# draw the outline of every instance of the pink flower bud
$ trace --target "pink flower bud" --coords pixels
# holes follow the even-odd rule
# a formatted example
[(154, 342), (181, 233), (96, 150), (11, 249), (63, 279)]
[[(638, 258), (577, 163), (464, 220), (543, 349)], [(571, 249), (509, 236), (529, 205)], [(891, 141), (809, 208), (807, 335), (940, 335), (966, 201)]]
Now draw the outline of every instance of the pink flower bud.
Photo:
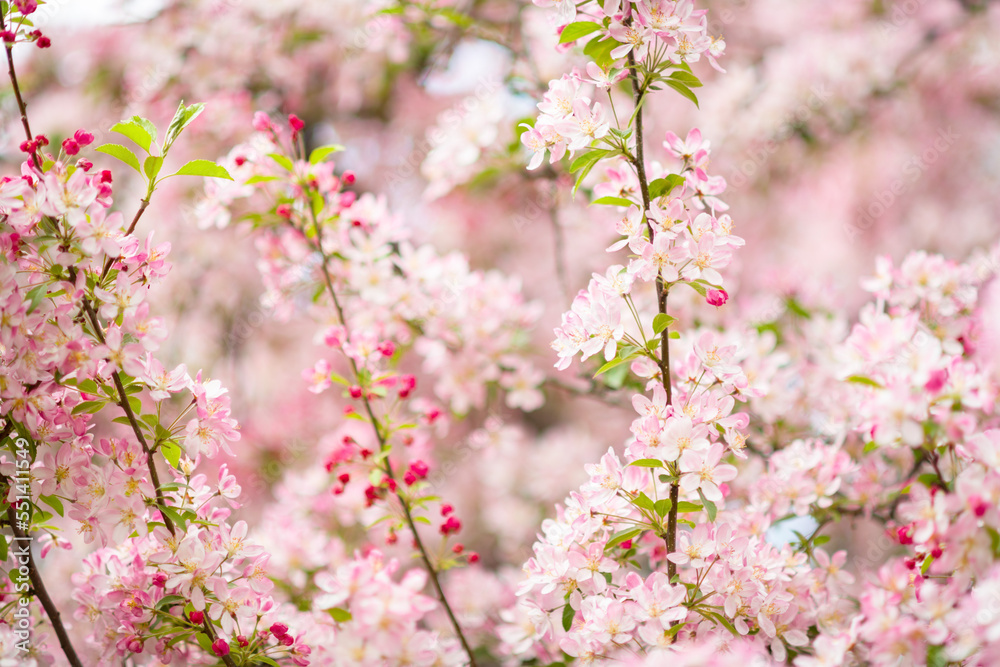
[(462, 527), (461, 521), (454, 516), (449, 516), (445, 522), (440, 528), (440, 533), (443, 535), (448, 535), (452, 533), (458, 533)]
[(199, 625), (203, 624), (204, 616), (204, 612), (195, 610), (189, 613), (189, 617), (192, 623)]
[(73, 138), (81, 147), (86, 146), (92, 143), (95, 139), (94, 135), (82, 129), (78, 129), (74, 134)]
[(236, 638), (237, 643), (242, 647), (246, 647), (250, 644), (249, 643), (248, 639), (243, 635), (238, 635)]
[(288, 630), (288, 626), (286, 624), (278, 622), (271, 625), (269, 629), (272, 634), (277, 638), (283, 637), (287, 634)]
[(44, 36), (37, 39), (36, 44), (38, 48), (49, 48), (51, 45), (51, 41), (48, 37), (44, 37)]
[(212, 647), (214, 654), (220, 657), (224, 656), (229, 655), (230, 651), (229, 644), (223, 639), (220, 638), (215, 640), (212, 644)]
[(305, 127), (305, 123), (295, 114), (289, 114), (289, 123), (294, 133), (298, 133)]
[(708, 289), (706, 295), (706, 299), (709, 304), (718, 307), (724, 305), (728, 300), (728, 293), (723, 289), (718, 290), (712, 289)]
[(355, 183), (356, 177), (353, 171), (345, 171), (343, 175), (343, 182), (347, 184), (347, 185), (351, 185)]
[(80, 147), (78, 143), (72, 138), (68, 138), (62, 142), (62, 146), (67, 155), (75, 155), (79, 153)]
[(272, 126), (271, 120), (267, 114), (261, 111), (257, 111), (254, 115), (252, 125), (255, 130), (261, 132), (269, 130)]

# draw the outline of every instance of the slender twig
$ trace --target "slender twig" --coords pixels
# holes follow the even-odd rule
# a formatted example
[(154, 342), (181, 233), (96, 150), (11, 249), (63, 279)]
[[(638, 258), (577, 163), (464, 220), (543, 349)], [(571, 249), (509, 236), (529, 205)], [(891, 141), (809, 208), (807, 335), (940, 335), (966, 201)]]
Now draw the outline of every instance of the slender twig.
[[(640, 84), (636, 66), (634, 52), (628, 52), (629, 76), (631, 82), (635, 107), (635, 157), (633, 162), (639, 182), (650, 243), (653, 243), (655, 231), (649, 218), (650, 200), (648, 180), (645, 169), (644, 154), (643, 111), (641, 107), (645, 90)], [(671, 482), (670, 495), (671, 507), (668, 514), (665, 541), (666, 550), (668, 554), (676, 552), (676, 543), (679, 489), (679, 481)], [(662, 386), (666, 394), (666, 403), (669, 407), (672, 403), (672, 384), (670, 376), (669, 334), (665, 329), (661, 335), (659, 367)], [(668, 289), (663, 280), (662, 273), (658, 273), (656, 280), (656, 290), (658, 301), (658, 312), (665, 315), (668, 313), (667, 304)], [(676, 564), (668, 560), (668, 578), (672, 579), (676, 574)]]
[[(20, 116), (22, 126), (29, 144), (33, 141), (33, 135), (31, 131), (27, 115), (26, 105), (23, 99), (17, 79), (12, 52), (13, 43), (5, 43), (5, 47), (8, 66), (8, 74), (12, 85)], [(30, 154), (34, 165), (37, 169), (41, 169), (41, 163), (36, 146), (32, 150)], [(6, 30), (5, 16), (0, 15), (0, 31)]]
[[(470, 667), (476, 667), (475, 656), (449, 603), (439, 579), (438, 573), (431, 560), (412, 516), (408, 502), (396, 484), (394, 494), (401, 505), (406, 523), (413, 535), (415, 544), (438, 597), (469, 659)], [(329, 272), (329, 258), (322, 246), (322, 232), (314, 213), (312, 219), (315, 232), (314, 244), (322, 259), (321, 268), (325, 286), (330, 295), (341, 324), (346, 328), (347, 320)], [(367, 393), (362, 391), (361, 401), (375, 433), (381, 451), (388, 451), (389, 445), (385, 435), (380, 427)], [(389, 457), (387, 455), (383, 461), (385, 474), (395, 483), (396, 479)], [(354, 359), (347, 356), (354, 378), (360, 377), (359, 369)]]
[[(150, 203), (148, 196), (141, 201), (140, 206), (134, 216), (128, 228), (125, 233), (126, 236), (131, 235), (137, 225), (140, 218)], [(97, 282), (100, 284), (110, 271), (117, 258), (108, 257), (105, 263), (100, 277)]]
[[(8, 505), (7, 515), (14, 538), (14, 542), (25, 541), (29, 544), (27, 556), (30, 580), (34, 594), (40, 602), (58, 638), (67, 661), (74, 667), (83, 667), (78, 657), (63, 623), (59, 612), (47, 591), (30, 549), (31, 538), (17, 526), (16, 513), (13, 505)], [(8, 73), (18, 107), (22, 126), (29, 144), (34, 141), (27, 115), (26, 106), (17, 79), (12, 52), (13, 44), (6, 42), (5, 47), (8, 66)], [(13, 422), (9, 417), (0, 436), (0, 440), (6, 439), (13, 430)], [(31, 152), (32, 162), (37, 169), (42, 169), (36, 146)], [(0, 11), (0, 31), (6, 30), (5, 16)], [(9, 484), (6, 479), (0, 476), (3, 480)]]
[[(154, 487), (158, 506), (166, 508), (165, 498), (162, 491), (154, 458), (144, 435), (129, 401), (128, 396), (119, 372), (116, 370), (111, 373), (117, 394), (116, 404), (123, 410), (135, 436), (146, 455), (147, 468), (150, 476), (150, 480)], [(83, 298), (83, 307), (91, 324), (95, 336), (101, 344), (105, 344), (105, 339), (98, 317), (88, 297)], [(173, 522), (167, 514), (161, 511), (160, 513), (166, 527), (172, 535), (177, 534)]]

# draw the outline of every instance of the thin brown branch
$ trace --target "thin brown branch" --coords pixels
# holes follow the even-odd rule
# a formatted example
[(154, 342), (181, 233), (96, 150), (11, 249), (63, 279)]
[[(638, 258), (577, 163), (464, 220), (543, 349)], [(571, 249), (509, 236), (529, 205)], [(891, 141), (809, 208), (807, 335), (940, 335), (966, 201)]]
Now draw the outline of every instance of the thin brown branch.
[[(128, 396), (119, 372), (117, 370), (112, 373), (112, 378), (117, 394), (116, 404), (123, 410), (135, 436), (140, 444), (146, 456), (147, 469), (149, 473), (151, 482), (154, 486), (157, 502), (160, 507), (166, 507), (165, 498), (162, 491), (154, 458), (133, 410), (128, 400)], [(95, 335), (101, 344), (106, 343), (97, 315), (89, 299), (85, 297), (83, 301), (83, 306), (90, 322)], [(161, 516), (166, 527), (172, 535), (176, 534), (176, 529), (171, 518), (161, 511)]]
[[(634, 52), (630, 52), (628, 56), (629, 72), (635, 107), (635, 158), (633, 162), (640, 186), (650, 244), (654, 241), (654, 229), (648, 217), (650, 203), (649, 186), (645, 168), (644, 153), (643, 113), (641, 106), (645, 92), (639, 81)], [(671, 508), (668, 514), (665, 541), (666, 550), (668, 554), (676, 552), (677, 518), (678, 514), (679, 482), (674, 480), (671, 484), (670, 492)], [(666, 402), (668, 406), (672, 404), (672, 384), (670, 376), (669, 334), (665, 329), (661, 336), (659, 367), (662, 386), (666, 394)], [(660, 272), (656, 279), (656, 291), (658, 299), (658, 312), (665, 315), (668, 313), (667, 304), (668, 289)], [(676, 564), (668, 560), (668, 578), (672, 580), (676, 573)]]
[[(406, 523), (413, 536), (415, 544), (438, 597), (460, 642), (468, 657), (470, 667), (478, 667), (473, 651), (448, 601), (440, 582), (438, 573), (425, 547), (412, 515), (409, 503), (396, 484), (394, 494), (401, 505)], [(314, 214), (312, 220), (316, 235), (314, 244), (322, 259), (321, 268), (326, 289), (330, 295), (342, 327), (347, 327), (347, 320), (329, 272), (329, 258), (322, 246), (322, 235), (320, 226)], [(366, 392), (362, 392), (361, 399), (363, 406), (374, 431), (381, 451), (385, 451), (390, 447), (375, 415), (373, 408)], [(384, 458), (384, 472), (395, 484), (396, 478), (389, 457)], [(349, 355), (347, 358), (355, 378), (360, 377), (356, 362)]]

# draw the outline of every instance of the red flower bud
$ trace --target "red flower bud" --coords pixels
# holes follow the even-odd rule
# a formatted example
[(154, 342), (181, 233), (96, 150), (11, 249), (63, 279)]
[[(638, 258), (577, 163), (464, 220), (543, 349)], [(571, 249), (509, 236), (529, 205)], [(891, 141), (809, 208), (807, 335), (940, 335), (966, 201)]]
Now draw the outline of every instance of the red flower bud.
[(724, 305), (728, 300), (728, 293), (723, 289), (716, 290), (714, 289), (708, 289), (706, 295), (706, 299), (709, 304), (718, 307)]
[(92, 143), (95, 139), (94, 135), (82, 129), (78, 129), (74, 134), (73, 138), (81, 147), (86, 146)]
[(212, 644), (212, 648), (215, 655), (220, 657), (224, 656), (229, 655), (230, 651), (229, 644), (223, 639), (220, 638), (215, 640)]
[(204, 616), (204, 612), (195, 610), (189, 613), (189, 617), (192, 623), (199, 625), (203, 624)]

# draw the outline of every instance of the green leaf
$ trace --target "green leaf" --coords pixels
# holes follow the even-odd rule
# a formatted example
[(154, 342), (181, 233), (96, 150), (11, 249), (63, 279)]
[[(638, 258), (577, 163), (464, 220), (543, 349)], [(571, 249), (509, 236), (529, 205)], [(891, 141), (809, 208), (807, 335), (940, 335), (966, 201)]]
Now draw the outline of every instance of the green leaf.
[(163, 163), (163, 158), (159, 156), (153, 156), (151, 155), (146, 158), (143, 165), (143, 170), (146, 176), (149, 181), (154, 181), (159, 173)]
[[(995, 558), (1000, 558), (1000, 532), (989, 526), (984, 527), (990, 538), (991, 544), (991, 548)], [(4, 559), (0, 559), (1, 562)]]
[(629, 465), (639, 467), (654, 468), (658, 468), (663, 467), (663, 462), (657, 459), (640, 459), (629, 463)]
[(811, 319), (812, 314), (793, 297), (788, 297), (785, 302), (786, 308), (794, 314), (804, 319)]
[(820, 535), (815, 537), (812, 541), (813, 546), (820, 546), (830, 541), (831, 537), (828, 535)]
[(8, 546), (7, 539), (5, 535), (0, 534), (0, 562), (6, 562), (8, 558)]
[(214, 652), (212, 648), (212, 643), (210, 639), (207, 634), (203, 632), (196, 633), (196, 639), (200, 647), (209, 655), (214, 655)]
[(186, 531), (187, 521), (176, 509), (162, 505), (157, 505), (156, 507), (160, 512), (162, 514), (170, 519), (179, 527), (181, 531)]
[(663, 517), (667, 515), (670, 511), (672, 507), (672, 501), (668, 498), (659, 500), (654, 503), (654, 510), (658, 516)]
[(922, 575), (926, 575), (927, 571), (929, 570), (931, 565), (935, 559), (930, 553), (925, 558), (921, 566), (920, 570)]
[(629, 200), (624, 198), (608, 196), (605, 196), (591, 202), (591, 205), (611, 205), (625, 207), (629, 207), (635, 204)]
[(571, 173), (575, 173), (579, 170), (590, 167), (605, 156), (610, 151), (606, 149), (594, 148), (577, 156), (572, 162), (570, 166)]
[(137, 157), (131, 150), (119, 144), (104, 144), (95, 150), (111, 156), (123, 162), (131, 167), (137, 172), (141, 173), (140, 165)]
[(173, 468), (178, 469), (181, 455), (181, 448), (176, 443), (170, 442), (165, 442), (160, 445), (160, 450), (165, 459), (168, 461)]
[(605, 544), (605, 551), (612, 549), (627, 541), (639, 536), (644, 530), (640, 528), (632, 528), (618, 532)]
[(599, 24), (594, 22), (576, 22), (566, 25), (561, 34), (559, 43), (564, 44), (574, 42), (580, 38), (599, 30), (603, 27)]
[(681, 513), (699, 512), (703, 509), (701, 505), (694, 503), (686, 501), (678, 501), (678, 512)]
[(653, 324), (653, 328), (654, 334), (659, 334), (670, 326), (677, 319), (664, 313), (659, 313), (654, 317)]
[(157, 602), (154, 609), (164, 610), (177, 605), (183, 605), (187, 599), (179, 595), (167, 595)]
[(670, 628), (665, 631), (665, 636), (672, 637), (676, 635), (687, 623), (686, 621), (675, 624)]
[(606, 70), (616, 61), (611, 55), (611, 51), (621, 45), (618, 41), (610, 37), (600, 40), (591, 40), (583, 49), (585, 55), (589, 57), (601, 68)]
[(335, 607), (327, 610), (335, 622), (342, 623), (352, 620), (352, 614), (348, 611), (344, 609)]
[(618, 357), (604, 364), (595, 374), (596, 377), (616, 367), (629, 362), (640, 356), (638, 353), (633, 353), (623, 357)]
[(318, 147), (311, 152), (309, 158), (309, 162), (314, 165), (319, 163), (329, 155), (333, 153), (345, 150), (344, 146), (336, 144), (331, 144)]
[(715, 620), (725, 627), (735, 636), (740, 636), (738, 632), (729, 620), (721, 614), (708, 611), (699, 610), (698, 611), (711, 620)]
[(859, 375), (852, 375), (847, 378), (848, 383), (849, 382), (866, 385), (878, 388), (883, 388), (883, 385), (867, 377)]
[(225, 168), (210, 160), (197, 159), (188, 162), (179, 169), (174, 175), (188, 175), (205, 177), (210, 178), (220, 178), (228, 180), (234, 180)]
[(690, 287), (700, 294), (703, 297), (705, 297), (707, 293), (705, 286), (699, 281), (690, 282), (686, 281), (681, 281), (681, 284), (684, 284)]
[(692, 101), (695, 105), (695, 106), (700, 108), (699, 105), (698, 100), (694, 92), (690, 90), (690, 88), (684, 84), (674, 79), (666, 78), (668, 79), (664, 79), (664, 83), (674, 89), (684, 97)]
[(699, 486), (698, 490), (698, 494), (706, 511), (707, 511), (710, 522), (715, 522), (717, 511), (716, 505), (705, 497), (701, 488)]
[(568, 632), (572, 626), (575, 615), (575, 611), (567, 601), (563, 609), (562, 618), (562, 625), (564, 630)]
[(671, 339), (680, 339), (680, 333), (676, 331), (671, 331), (673, 332), (670, 332), (668, 337)]
[(267, 156), (273, 159), (273, 160), (288, 171), (293, 173), (294, 169), (292, 161), (288, 157), (278, 153), (272, 153)]
[(265, 656), (261, 655), (257, 655), (253, 657), (253, 661), (271, 666), (272, 667), (281, 667), (281, 665), (272, 658)]
[(939, 486), (939, 479), (937, 473), (923, 473), (917, 478), (920, 483), (929, 488)]
[(703, 84), (697, 77), (689, 72), (681, 70), (670, 73), (669, 78), (679, 82), (690, 88), (701, 87)]
[[(52, 508), (60, 517), (64, 517), (64, 508), (62, 503), (58, 497), (54, 495), (46, 495), (38, 497), (40, 501), (44, 502)], [(1, 558), (0, 562), (2, 562)]]
[(927, 649), (926, 662), (926, 667), (946, 667), (949, 663), (949, 662), (944, 653), (945, 646), (941, 645), (929, 645)]
[(878, 447), (877, 443), (873, 441), (867, 443), (864, 447), (863, 453), (867, 454), (875, 451)]
[(278, 176), (256, 175), (246, 180), (245, 185), (254, 184), (264, 182), (268, 182), (272, 181), (281, 180)]
[(637, 506), (648, 511), (654, 512), (655, 508), (653, 500), (647, 496), (644, 492), (642, 492), (631, 502)]
[(649, 196), (652, 199), (668, 195), (677, 187), (683, 184), (685, 181), (684, 177), (674, 174), (667, 175), (667, 177), (656, 179), (649, 184)]
[(29, 305), (27, 312), (30, 316), (38, 306), (47, 294), (48, 287), (48, 283), (43, 283), (29, 290), (27, 297)]
[(164, 151), (165, 153), (187, 126), (204, 111), (204, 104), (198, 103), (187, 106), (181, 101), (177, 110), (168, 128), (164, 141)]
[[(151, 145), (156, 133), (155, 127), (148, 121), (137, 116), (133, 116), (133, 118), (128, 120), (119, 122), (110, 128), (111, 131), (121, 134), (135, 143), (148, 153), (151, 153)], [(148, 130), (152, 126), (152, 133)]]

